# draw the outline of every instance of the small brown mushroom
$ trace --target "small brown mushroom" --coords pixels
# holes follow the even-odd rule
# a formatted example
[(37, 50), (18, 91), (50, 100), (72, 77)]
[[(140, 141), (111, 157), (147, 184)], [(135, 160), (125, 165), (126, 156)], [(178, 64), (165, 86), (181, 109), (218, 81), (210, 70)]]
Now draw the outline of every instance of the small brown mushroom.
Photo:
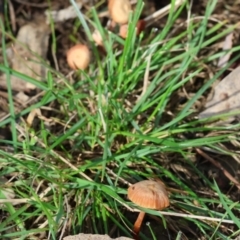
[(85, 45), (81, 44), (77, 44), (69, 49), (67, 53), (67, 61), (69, 66), (74, 70), (80, 69), (83, 70), (87, 68), (90, 62), (91, 56), (91, 54), (89, 48)]
[[(127, 38), (128, 28), (128, 24), (124, 24), (120, 26), (119, 32), (119, 36), (120, 36), (125, 39)], [(136, 25), (136, 34), (139, 35), (145, 28), (145, 26), (146, 24), (144, 20), (139, 20)]]
[(108, 8), (110, 16), (111, 17), (113, 21), (119, 24), (125, 24), (128, 22), (130, 14), (131, 9), (131, 5), (129, 0), (109, 0), (108, 3)]
[[(132, 185), (128, 188), (128, 198), (134, 203), (142, 207), (147, 208), (158, 210), (161, 210), (169, 206), (169, 201), (168, 194), (165, 188), (165, 185), (160, 180), (156, 181), (149, 180), (145, 180)], [(145, 215), (145, 212), (140, 212), (138, 217), (135, 223), (134, 224), (133, 230), (135, 239), (138, 239), (139, 232)]]

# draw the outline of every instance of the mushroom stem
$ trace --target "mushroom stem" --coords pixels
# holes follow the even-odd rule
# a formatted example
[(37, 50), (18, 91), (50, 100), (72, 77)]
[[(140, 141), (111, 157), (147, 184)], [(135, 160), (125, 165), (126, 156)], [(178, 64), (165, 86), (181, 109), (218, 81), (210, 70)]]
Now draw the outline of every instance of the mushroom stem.
[(139, 240), (139, 234), (140, 230), (145, 214), (146, 213), (141, 211), (138, 216), (138, 217), (135, 222), (133, 228), (134, 238), (135, 240)]

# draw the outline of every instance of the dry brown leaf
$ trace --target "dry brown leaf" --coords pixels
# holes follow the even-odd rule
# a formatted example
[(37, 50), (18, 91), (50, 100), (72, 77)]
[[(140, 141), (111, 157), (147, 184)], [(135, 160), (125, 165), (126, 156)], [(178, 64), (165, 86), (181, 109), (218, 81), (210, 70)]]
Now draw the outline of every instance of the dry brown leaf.
[[(46, 72), (45, 68), (41, 62), (41, 58), (46, 59), (47, 50), (50, 30), (47, 24), (39, 21), (38, 23), (30, 23), (21, 27), (18, 33), (17, 38), (11, 49), (8, 53), (10, 61), (10, 66), (16, 71), (26, 75), (37, 80), (42, 80), (45, 76)], [(17, 91), (22, 91), (29, 92), (36, 87), (32, 84), (24, 81), (15, 76), (11, 76), (11, 80), (12, 90)], [(7, 88), (6, 81), (6, 77), (2, 76), (0, 79), (0, 86), (5, 89)]]
[(9, 106), (7, 100), (0, 95), (0, 109), (4, 111), (5, 112), (9, 112)]
[[(214, 116), (223, 113), (229, 113), (240, 110), (240, 80), (239, 82), (240, 76), (240, 67), (239, 67), (234, 70), (220, 82), (214, 87), (213, 92), (207, 101), (205, 108), (205, 110), (199, 114), (199, 118), (205, 118)], [(235, 116), (239, 116), (240, 112), (233, 115)], [(229, 118), (228, 120), (233, 120)]]
[(91, 234), (82, 234), (81, 232), (81, 234), (70, 236), (66, 236), (68, 237), (63, 238), (63, 240), (133, 240), (133, 239), (125, 237), (121, 237), (113, 239), (111, 238), (107, 235)]

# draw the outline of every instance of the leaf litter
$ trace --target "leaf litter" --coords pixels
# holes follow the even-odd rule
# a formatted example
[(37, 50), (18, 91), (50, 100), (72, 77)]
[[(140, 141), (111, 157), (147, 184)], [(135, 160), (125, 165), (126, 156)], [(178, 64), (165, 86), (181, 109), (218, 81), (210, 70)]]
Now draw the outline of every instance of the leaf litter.
[[(46, 69), (42, 63), (42, 62), (48, 58), (46, 57), (48, 46), (50, 30), (48, 24), (44, 23), (28, 23), (20, 29), (16, 39), (9, 51), (8, 55), (11, 67), (16, 71), (31, 77), (40, 81), (45, 80), (46, 73)], [(217, 114), (237, 110), (239, 109), (239, 105), (237, 97), (239, 93), (239, 85), (237, 82), (237, 78), (239, 78), (239, 68), (238, 71), (234, 72), (235, 70), (228, 76), (222, 80), (219, 84), (214, 87), (213, 94), (208, 98), (206, 106), (205, 105), (206, 110), (199, 114), (199, 118), (211, 117)], [(14, 76), (11, 76), (12, 87), (14, 91), (27, 93), (27, 94), (33, 90), (36, 90), (34, 85), (24, 82), (20, 79)], [(73, 236), (65, 237), (64, 240), (73, 240), (87, 239), (84, 237), (89, 237), (89, 239), (112, 239), (107, 236), (103, 236), (87, 234), (81, 234), (74, 237)], [(35, 111), (27, 117), (27, 121), (30, 126), (36, 115), (42, 115)], [(64, 15), (54, 13), (49, 15), (57, 21), (60, 19), (66, 19)], [(0, 84), (3, 89), (6, 89), (6, 79), (0, 79)], [(223, 66), (228, 61), (229, 57), (224, 59), (219, 64), (219, 66)], [(27, 101), (24, 94), (19, 97), (23, 102)], [(123, 239), (129, 239), (127, 238), (117, 238), (118, 240)], [(229, 44), (230, 36), (226, 42)], [(227, 49), (232, 46), (227, 45)], [(70, 8), (69, 13), (71, 13), (72, 9)], [(232, 84), (235, 86), (228, 86)]]
[(207, 118), (215, 116), (224, 113), (232, 113), (237, 112), (230, 118), (228, 118), (228, 122), (229, 121), (233, 120), (234, 116), (239, 118), (240, 114), (240, 67), (238, 67), (235, 69), (214, 87), (212, 92), (209, 96), (207, 100), (207, 102), (205, 106), (206, 109), (199, 114), (199, 118)]
[(80, 234), (72, 236), (68, 236), (62, 239), (65, 240), (134, 240), (131, 238), (124, 237), (114, 238), (114, 239), (109, 237), (108, 235), (92, 234)]

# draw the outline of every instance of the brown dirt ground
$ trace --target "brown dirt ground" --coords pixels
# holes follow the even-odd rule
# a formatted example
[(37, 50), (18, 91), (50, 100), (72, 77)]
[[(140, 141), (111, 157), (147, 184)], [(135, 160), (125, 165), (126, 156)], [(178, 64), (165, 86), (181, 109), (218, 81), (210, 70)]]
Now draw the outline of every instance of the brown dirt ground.
[[(35, 21), (48, 8), (48, 1), (38, 0), (27, 1), (25, 0), (12, 0), (13, 16), (10, 28), (14, 35), (16, 34), (21, 26), (30, 21)], [(74, 31), (74, 26), (75, 18), (56, 25), (55, 31), (58, 45), (56, 55), (60, 70), (64, 74), (68, 74), (70, 70), (66, 63), (66, 52), (73, 43), (68, 36), (74, 32), (75, 32), (75, 37), (80, 42), (86, 42), (86, 37), (83, 30)], [(218, 1), (217, 7), (212, 18), (224, 20), (232, 23), (236, 23), (240, 21), (240, 2), (225, 0)], [(196, 160), (198, 166), (206, 175), (211, 174), (215, 174), (215, 178), (223, 191), (230, 191), (232, 198), (239, 201), (239, 192), (236, 191), (236, 188), (230, 188), (229, 181), (223, 175), (221, 171), (209, 163), (205, 161), (202, 157), (198, 156)], [(172, 233), (166, 232), (157, 239), (171, 239), (179, 229), (185, 233), (186, 237), (185, 239), (197, 239), (196, 237), (197, 233), (194, 232), (194, 226), (191, 226), (183, 221), (176, 221), (179, 225), (177, 228), (173, 222)], [(187, 83), (186, 90), (189, 96), (193, 95), (210, 75), (217, 70), (216, 66), (208, 66), (209, 71), (206, 70), (194, 83)], [(146, 1), (146, 8), (142, 14), (146, 16), (149, 12), (153, 12), (167, 5), (171, 1), (162, 1), (157, 0), (153, 1)], [(193, 3), (193, 12), (198, 16), (203, 14), (207, 0), (202, 1), (194, 0)], [(61, 0), (51, 0), (52, 8), (58, 10), (66, 7), (69, 5), (69, 1)], [(178, 91), (175, 95), (179, 101), (172, 102), (168, 107), (170, 109), (176, 107), (176, 102), (184, 104), (187, 99), (184, 96), (183, 92)], [(147, 216), (145, 219), (145, 223), (150, 222), (154, 230), (155, 228), (159, 229), (159, 220), (153, 217)], [(157, 28), (160, 32), (162, 27), (166, 22), (166, 17), (157, 22), (146, 31), (148, 31), (152, 28)], [(50, 48), (52, 39), (50, 37), (50, 42), (48, 52), (48, 59), (54, 68), (53, 55)], [(195, 184), (198, 189), (202, 188), (204, 190), (202, 183), (199, 179), (189, 179), (189, 181)], [(186, 174), (173, 166), (169, 165), (169, 167), (181, 178)], [(10, 135), (8, 129), (1, 129), (0, 133), (4, 138), (9, 139)], [(91, 0), (84, 7), (85, 14), (89, 8), (98, 1)], [(183, 13), (177, 23), (179, 24), (187, 19), (187, 13)], [(240, 168), (238, 166), (234, 169), (228, 166), (223, 166), (235, 175), (237, 175), (236, 169)], [(234, 45), (239, 45), (239, 32), (235, 33)], [(203, 96), (203, 101), (196, 104), (196, 108), (202, 109), (205, 98)], [(131, 221), (135, 221), (137, 214), (133, 213), (128, 215)], [(143, 231), (147, 235), (149, 234), (148, 227), (143, 223)], [(169, 154), (166, 158), (170, 159), (176, 159), (177, 156)], [(107, 9), (104, 3), (98, 11), (103, 11)], [(195, 137), (190, 134), (187, 136), (181, 136), (184, 138), (190, 138)], [(105, 17), (100, 19), (103, 24), (107, 22)], [(208, 54), (215, 49), (209, 49), (209, 52), (204, 52), (201, 54)], [(228, 148), (234, 150), (234, 146), (229, 144)], [(216, 159), (219, 157), (214, 154), (211, 155)], [(156, 161), (159, 161), (159, 156), (156, 156)], [(166, 220), (173, 221), (170, 217)], [(0, 5), (0, 11), (4, 11), (3, 10)], [(165, 116), (167, 121), (169, 116)], [(167, 156), (162, 156), (163, 160)], [(231, 162), (235, 160), (230, 159)], [(180, 164), (184, 167), (183, 163)]]

